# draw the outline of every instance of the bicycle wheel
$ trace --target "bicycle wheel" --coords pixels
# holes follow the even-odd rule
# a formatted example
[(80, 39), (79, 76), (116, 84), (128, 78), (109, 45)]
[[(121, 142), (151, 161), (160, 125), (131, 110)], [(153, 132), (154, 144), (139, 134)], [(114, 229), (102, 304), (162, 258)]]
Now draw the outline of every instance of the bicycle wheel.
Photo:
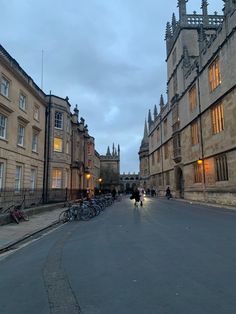
[(70, 216), (68, 210), (64, 210), (66, 211), (61, 212), (59, 216), (59, 221), (63, 223), (68, 222), (70, 220)]
[(89, 207), (85, 206), (87, 207), (83, 206), (83, 208), (81, 210), (80, 217), (83, 221), (87, 221), (89, 220), (91, 215), (91, 211)]

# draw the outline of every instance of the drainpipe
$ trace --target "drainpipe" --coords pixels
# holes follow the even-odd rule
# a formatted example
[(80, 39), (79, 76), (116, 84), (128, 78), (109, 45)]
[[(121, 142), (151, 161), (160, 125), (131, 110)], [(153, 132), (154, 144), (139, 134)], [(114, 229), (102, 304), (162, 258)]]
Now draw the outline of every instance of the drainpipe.
[(51, 147), (50, 142), (51, 117), (51, 92), (50, 90), (49, 102), (48, 106), (47, 119), (47, 130), (46, 134), (47, 136), (47, 140), (45, 141), (47, 153), (46, 164), (46, 171), (45, 176), (46, 174), (45, 187), (45, 195), (44, 202), (47, 203), (48, 199), (49, 180), (49, 169), (50, 151)]

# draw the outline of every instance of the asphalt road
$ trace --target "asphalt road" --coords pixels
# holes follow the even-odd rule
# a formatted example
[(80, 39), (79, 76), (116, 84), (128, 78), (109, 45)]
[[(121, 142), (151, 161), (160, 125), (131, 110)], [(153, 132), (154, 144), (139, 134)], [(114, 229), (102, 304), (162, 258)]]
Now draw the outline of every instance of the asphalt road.
[(0, 259), (0, 314), (73, 314), (77, 313), (90, 314), (166, 314), (232, 314), (236, 313), (236, 212), (224, 209), (198, 205), (179, 201), (153, 198), (145, 200), (143, 208), (135, 208), (130, 200), (126, 199), (113, 205), (99, 216), (88, 222), (73, 222), (66, 224), (41, 238)]

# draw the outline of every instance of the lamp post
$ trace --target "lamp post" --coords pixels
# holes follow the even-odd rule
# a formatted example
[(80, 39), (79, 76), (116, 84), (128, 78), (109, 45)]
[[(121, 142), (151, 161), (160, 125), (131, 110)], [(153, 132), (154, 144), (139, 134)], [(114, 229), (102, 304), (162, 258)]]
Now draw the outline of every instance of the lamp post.
[(89, 196), (89, 181), (91, 177), (91, 175), (88, 171), (86, 174), (85, 172), (85, 176), (87, 181), (87, 185), (86, 192), (88, 198)]
[(99, 194), (101, 194), (101, 188), (102, 178), (100, 178), (98, 179), (99, 183)]

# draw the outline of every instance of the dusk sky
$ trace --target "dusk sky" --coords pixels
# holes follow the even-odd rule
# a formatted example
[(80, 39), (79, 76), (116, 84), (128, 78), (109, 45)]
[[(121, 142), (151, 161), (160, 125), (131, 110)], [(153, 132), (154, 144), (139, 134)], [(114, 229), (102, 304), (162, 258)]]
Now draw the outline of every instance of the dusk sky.
[[(1, 16), (1, 28), (0, 43), (32, 78), (39, 87), (41, 87), (42, 49), (44, 53), (43, 90), (64, 98), (68, 96), (73, 109), (77, 103), (80, 114), (88, 125), (90, 135), (95, 137), (95, 146), (98, 153), (105, 154), (108, 146), (120, 144), (121, 152), (121, 172), (139, 172), (138, 152), (143, 135), (144, 122), (149, 110), (159, 103), (161, 93), (166, 98), (166, 66), (165, 34), (166, 22), (171, 20), (173, 11), (178, 16), (177, 0), (160, 1), (156, 0), (70, 0), (66, 1), (34, 0), (0, 0)], [(216, 11), (222, 15), (223, 0), (209, 0), (209, 13)], [(187, 7), (188, 13), (192, 13), (194, 9), (200, 14), (201, 0), (189, 0)]]

